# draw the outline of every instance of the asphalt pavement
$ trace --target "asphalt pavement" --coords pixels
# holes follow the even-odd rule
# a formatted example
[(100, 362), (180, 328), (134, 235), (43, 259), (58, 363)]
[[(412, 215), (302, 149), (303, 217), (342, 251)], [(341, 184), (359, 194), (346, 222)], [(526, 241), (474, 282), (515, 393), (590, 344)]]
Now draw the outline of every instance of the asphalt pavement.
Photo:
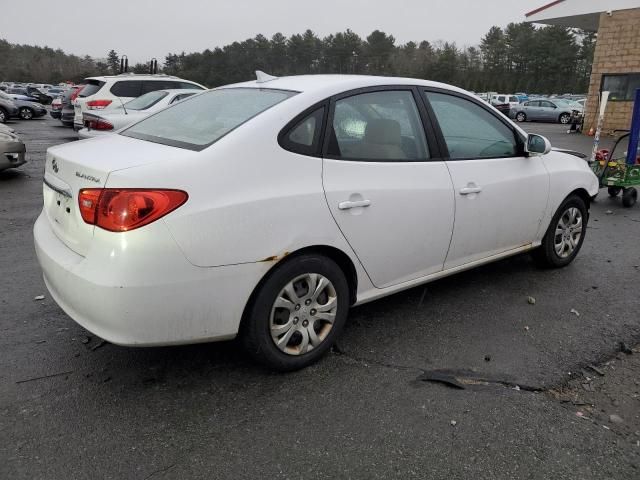
[[(0, 479), (125, 479), (248, 478), (318, 479), (323, 478), (640, 479), (640, 434), (637, 351), (631, 364), (620, 351), (620, 342), (630, 346), (640, 344), (640, 205), (628, 210), (602, 192), (591, 210), (591, 219), (583, 249), (571, 266), (560, 270), (538, 270), (527, 256), (520, 256), (460, 274), (352, 309), (344, 334), (333, 352), (319, 363), (298, 373), (274, 374), (250, 362), (235, 342), (178, 347), (137, 349), (108, 345), (73, 322), (52, 300), (43, 283), (33, 249), (32, 226), (42, 206), (41, 181), (46, 147), (74, 140), (74, 133), (50, 118), (11, 124), (26, 141), (28, 164), (0, 174)], [(587, 371), (596, 364), (605, 379), (621, 371), (618, 391), (626, 394), (620, 421), (613, 421), (591, 401), (580, 402)], [(526, 130), (547, 135), (555, 146), (590, 152), (592, 138), (567, 134), (561, 125), (526, 123)], [(446, 384), (453, 377), (460, 388)], [(524, 197), (504, 201), (527, 202)], [(446, 383), (424, 380), (437, 377)]]

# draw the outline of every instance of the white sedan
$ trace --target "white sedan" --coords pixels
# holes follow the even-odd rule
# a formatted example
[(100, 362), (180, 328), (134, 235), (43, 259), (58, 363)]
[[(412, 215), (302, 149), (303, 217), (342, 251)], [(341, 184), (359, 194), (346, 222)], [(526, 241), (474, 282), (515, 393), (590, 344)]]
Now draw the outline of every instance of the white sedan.
[(134, 346), (179, 344), (229, 339), (240, 336), (249, 353), (276, 370), (293, 370), (314, 362), (328, 350), (344, 326), (350, 307), (496, 260), (530, 250), (543, 266), (564, 267), (574, 259), (584, 242), (590, 199), (598, 193), (598, 181), (582, 158), (552, 150), (546, 138), (527, 134), (496, 110), (464, 90), (436, 82), (400, 78), (332, 75), (273, 78), (260, 73), (257, 81), (221, 87), (180, 102), (116, 134), (48, 149), (43, 187), (44, 208), (34, 227), (36, 250), (47, 287), (61, 308), (84, 327), (112, 343)]
[(85, 139), (112, 133), (147, 117), (152, 114), (195, 94), (202, 93), (202, 90), (188, 89), (169, 89), (149, 92), (120, 106), (101, 113), (83, 113), (83, 124), (86, 126), (78, 131), (79, 139)]

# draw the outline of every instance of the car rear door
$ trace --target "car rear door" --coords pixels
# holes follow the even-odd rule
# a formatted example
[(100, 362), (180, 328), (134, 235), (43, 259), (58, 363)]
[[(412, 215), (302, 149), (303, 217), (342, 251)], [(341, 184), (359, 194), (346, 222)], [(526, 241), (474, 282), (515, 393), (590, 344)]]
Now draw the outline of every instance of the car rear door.
[(517, 130), (505, 119), (485, 107), (482, 103), (465, 95), (436, 89), (424, 91), (427, 105), (437, 120), (436, 131), (448, 155), (447, 164), (453, 181), (455, 196), (455, 223), (453, 236), (445, 264), (445, 269), (456, 267), (511, 250), (530, 245), (535, 238), (546, 210), (549, 187), (549, 176), (541, 156), (526, 157), (524, 153), (523, 140)]
[(328, 205), (337, 224), (376, 287), (384, 288), (441, 271), (451, 239), (454, 216), (454, 199), (451, 179), (446, 165), (440, 155), (433, 131), (427, 122), (425, 127), (426, 111), (416, 88), (400, 86), (360, 90), (342, 95), (331, 100), (323, 147), (323, 184)]

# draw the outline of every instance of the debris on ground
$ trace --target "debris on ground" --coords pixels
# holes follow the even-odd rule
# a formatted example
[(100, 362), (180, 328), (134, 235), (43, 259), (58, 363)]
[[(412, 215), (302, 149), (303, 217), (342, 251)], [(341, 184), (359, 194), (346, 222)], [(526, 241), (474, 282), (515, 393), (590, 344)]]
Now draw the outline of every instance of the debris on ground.
[(605, 372), (601, 369), (593, 365), (589, 365), (585, 368), (588, 368), (598, 374), (598, 375), (603, 376), (605, 375)]
[(611, 210), (607, 210), (605, 213), (608, 215), (613, 214), (613, 211)]
[(527, 331), (529, 331), (529, 326), (525, 326), (524, 329)]
[(100, 342), (90, 348), (92, 349), (90, 350), (94, 351), (102, 347), (108, 343), (104, 340), (101, 340)]
[(633, 354), (633, 350), (623, 342), (619, 342), (619, 351), (628, 355), (632, 355)]
[(577, 310), (572, 308), (570, 311), (570, 313), (577, 315), (575, 316), (580, 316), (580, 314)]
[(459, 382), (457, 378), (452, 375), (446, 373), (435, 371), (430, 372), (424, 372), (417, 380), (423, 381), (439, 383), (446, 385), (453, 388), (460, 389), (464, 389), (466, 388), (463, 384)]
[(491, 360), (491, 356), (489, 355), (485, 355), (484, 359), (486, 362), (490, 362)]
[(90, 342), (91, 338), (88, 336), (83, 336), (81, 339), (81, 343), (86, 344), (88, 344)]
[(457, 425), (457, 421), (455, 420), (451, 420), (450, 424), (453, 426), (456, 426)]
[(45, 299), (45, 296), (43, 295), (37, 295), (39, 296), (35, 296), (33, 300), (36, 301), (41, 301)]
[(624, 423), (624, 421), (620, 416), (615, 414), (611, 414), (610, 416), (609, 414), (609, 421), (612, 423), (620, 424)]
[(534, 297), (530, 296), (527, 298), (527, 302), (531, 305), (534, 305), (536, 303), (536, 299)]

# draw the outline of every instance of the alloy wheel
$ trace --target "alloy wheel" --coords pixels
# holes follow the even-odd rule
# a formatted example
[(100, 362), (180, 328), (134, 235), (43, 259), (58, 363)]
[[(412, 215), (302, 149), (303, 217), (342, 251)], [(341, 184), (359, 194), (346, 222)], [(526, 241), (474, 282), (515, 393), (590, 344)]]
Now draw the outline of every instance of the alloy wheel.
[(570, 207), (561, 215), (555, 230), (554, 243), (554, 249), (559, 258), (567, 258), (574, 252), (580, 241), (582, 235), (583, 221), (583, 217), (581, 211), (575, 207)]
[(33, 117), (33, 113), (30, 109), (26, 108), (22, 108), (20, 111), (20, 117), (23, 119), (27, 120), (32, 118)]
[(314, 273), (308, 273), (297, 277), (292, 280), (280, 291), (271, 309), (269, 327), (272, 340), (278, 349), (289, 355), (302, 355), (318, 347), (326, 338), (333, 327), (337, 312), (338, 300), (335, 287), (327, 278), (320, 274)]

